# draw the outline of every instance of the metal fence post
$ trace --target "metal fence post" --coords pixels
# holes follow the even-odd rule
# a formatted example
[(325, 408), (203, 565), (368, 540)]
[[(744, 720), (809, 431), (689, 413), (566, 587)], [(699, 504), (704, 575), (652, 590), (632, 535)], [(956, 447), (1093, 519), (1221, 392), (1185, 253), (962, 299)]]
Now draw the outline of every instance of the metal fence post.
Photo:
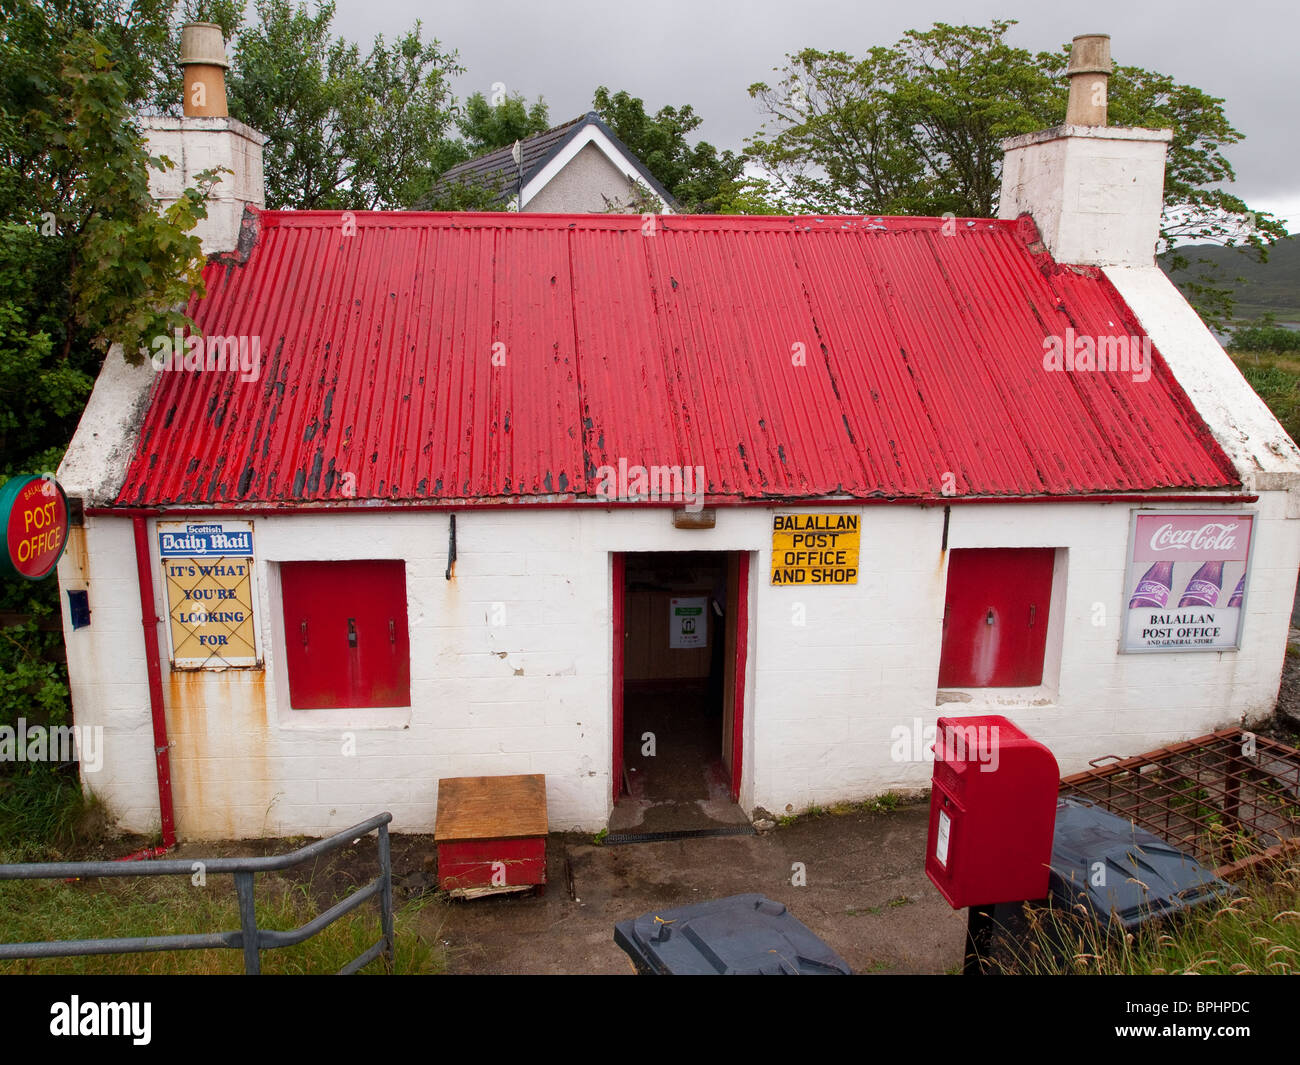
[(378, 846), (382, 884), (380, 895), (381, 921), (381, 930), (385, 945), (384, 952), (386, 971), (391, 974), (395, 964), (395, 945), (392, 888), (392, 867), (389, 834), (387, 824), (381, 824), (378, 828)]
[[(250, 858), (213, 857), (204, 861), (209, 874), (230, 874), (235, 879), (241, 930), (208, 933), (11, 943), (0, 940), (0, 960), (83, 956), (177, 950), (243, 949), (246, 974), (261, 974), (260, 950), (300, 945), (352, 911), (378, 897), (381, 910), (382, 936), (339, 971), (348, 974), (358, 972), (382, 955), (389, 973), (395, 968), (395, 939), (392, 888), (391, 841), (387, 827), (393, 816), (388, 811), (287, 854)], [(255, 873), (283, 870), (340, 849), (379, 829), (380, 875), (292, 931), (258, 930), (255, 912)], [(194, 863), (188, 858), (152, 861), (146, 864), (105, 861), (0, 864), (0, 881), (103, 877), (192, 876)]]
[(242, 935), (242, 943), (246, 975), (260, 975), (260, 956), (254, 902), (254, 874), (250, 872), (236, 872), (234, 876), (238, 902)]

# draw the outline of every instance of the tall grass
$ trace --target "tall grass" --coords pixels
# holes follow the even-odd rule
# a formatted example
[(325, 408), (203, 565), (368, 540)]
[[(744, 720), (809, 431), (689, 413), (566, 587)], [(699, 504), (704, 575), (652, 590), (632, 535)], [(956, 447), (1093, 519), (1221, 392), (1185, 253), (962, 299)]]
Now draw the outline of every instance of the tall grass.
[(1269, 876), (1255, 876), (1241, 882), (1239, 895), (1209, 903), (1180, 917), (1149, 923), (1128, 934), (1114, 926), (1108, 929), (1082, 917), (1058, 910), (1030, 910), (1026, 915), (1028, 932), (1018, 937), (1014, 959), (1001, 958), (1002, 971), (1017, 973), (1158, 975), (1173, 974), (1300, 974), (1300, 865), (1292, 865)]
[(1234, 363), (1293, 439), (1300, 439), (1300, 352), (1284, 353), (1256, 353), (1236, 351), (1232, 353)]
[(102, 809), (96, 799), (84, 796), (76, 774), (48, 764), (35, 764), (0, 777), (0, 861), (55, 861), (64, 859), (66, 850), (80, 843), (91, 842), (97, 833), (96, 823), (102, 820)]

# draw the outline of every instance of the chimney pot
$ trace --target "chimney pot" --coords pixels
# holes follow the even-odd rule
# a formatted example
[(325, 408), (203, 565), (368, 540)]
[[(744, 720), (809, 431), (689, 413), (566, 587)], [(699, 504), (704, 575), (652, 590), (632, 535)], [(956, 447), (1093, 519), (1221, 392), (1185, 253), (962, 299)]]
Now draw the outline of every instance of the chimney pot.
[(1073, 37), (1067, 74), (1070, 80), (1066, 120), (1066, 125), (1106, 126), (1108, 81), (1112, 69), (1109, 34), (1086, 34)]
[(229, 66), (221, 27), (215, 23), (191, 22), (182, 26), (180, 63), (184, 72), (183, 112), (186, 116), (223, 117), (228, 115), (225, 82), (225, 71)]

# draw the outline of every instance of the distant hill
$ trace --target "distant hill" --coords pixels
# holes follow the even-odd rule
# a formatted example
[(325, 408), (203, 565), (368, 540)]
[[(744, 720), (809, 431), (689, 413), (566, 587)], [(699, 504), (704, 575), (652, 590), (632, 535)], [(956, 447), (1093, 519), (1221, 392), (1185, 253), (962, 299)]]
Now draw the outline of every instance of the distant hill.
[[(1209, 267), (1218, 283), (1233, 288), (1237, 302), (1235, 314), (1239, 320), (1254, 320), (1266, 313), (1272, 313), (1279, 321), (1300, 322), (1300, 235), (1292, 235), (1270, 246), (1268, 262), (1262, 264), (1235, 249), (1210, 244), (1186, 245), (1177, 248), (1178, 253), (1185, 255), (1191, 262), (1189, 269), (1170, 276), (1178, 284), (1201, 271), (1197, 260), (1206, 259), (1213, 265)], [(1166, 267), (1167, 252), (1160, 260), (1162, 267)]]

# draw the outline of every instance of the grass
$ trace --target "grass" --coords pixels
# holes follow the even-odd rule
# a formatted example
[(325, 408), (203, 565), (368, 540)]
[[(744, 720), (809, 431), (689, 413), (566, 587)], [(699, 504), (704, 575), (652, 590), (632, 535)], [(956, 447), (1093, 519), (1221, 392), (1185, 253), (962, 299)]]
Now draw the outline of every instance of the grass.
[(98, 800), (84, 797), (77, 777), (47, 764), (39, 764), (0, 778), (0, 861), (56, 861), (65, 858), (64, 851), (90, 836), (97, 836), (102, 829), (103, 812)]
[[(1292, 865), (1268, 877), (1254, 877), (1239, 884), (1240, 894), (1228, 900), (1212, 902), (1174, 921), (1149, 922), (1134, 933), (1111, 932), (1058, 911), (1031, 913), (1029, 934), (1022, 939), (1022, 958), (1004, 967), (1011, 973), (1157, 975), (1180, 974), (1300, 974), (1300, 865)], [(1065, 951), (1051, 949), (1053, 941), (1068, 944)]]
[(891, 791), (870, 799), (857, 802), (837, 802), (826, 808), (814, 803), (797, 813), (792, 813), (776, 818), (776, 823), (781, 826), (789, 826), (803, 819), (810, 819), (828, 816), (842, 816), (853, 813), (889, 813), (899, 808), (904, 802), (902, 797)]
[(1232, 352), (1231, 356), (1239, 370), (1272, 411), (1293, 439), (1300, 438), (1300, 352), (1278, 353)]
[[(232, 876), (212, 874), (201, 887), (185, 876), (150, 876), (94, 879), (70, 883), (54, 880), (0, 881), (0, 943), (237, 931), (240, 924)], [(104, 838), (104, 814), (98, 801), (84, 798), (77, 778), (46, 766), (36, 766), (0, 780), (0, 863), (64, 861), (83, 856)], [(243, 972), (242, 951), (224, 949), (109, 955), (0, 962), (0, 975), (47, 973), (76, 974), (218, 974)], [(369, 901), (298, 946), (263, 951), (261, 964), (266, 974), (334, 973), (380, 938), (378, 902)], [(304, 925), (334, 901), (319, 905), (311, 883), (294, 879), (292, 869), (255, 877), (258, 927), (285, 931)], [(396, 974), (444, 972), (447, 964), (427, 895), (395, 911)], [(375, 961), (364, 972), (384, 973), (383, 961)]]
[[(198, 933), (237, 930), (240, 922), (232, 877), (213, 874), (201, 888), (183, 876), (95, 879), (70, 883), (59, 881), (0, 881), (0, 933), (7, 942)], [(230, 974), (243, 972), (242, 951), (221, 949), (93, 956), (0, 962), (0, 974)], [(334, 973), (380, 938), (378, 904), (371, 900), (300, 945), (262, 951), (262, 970), (268, 974)], [(431, 895), (409, 902), (395, 913), (396, 974), (425, 974), (445, 972), (446, 962), (427, 908)], [(281, 931), (299, 927), (321, 912), (309, 883), (294, 882), (275, 872), (257, 876), (256, 907), (258, 926)], [(383, 961), (373, 961), (363, 972), (384, 973)]]

